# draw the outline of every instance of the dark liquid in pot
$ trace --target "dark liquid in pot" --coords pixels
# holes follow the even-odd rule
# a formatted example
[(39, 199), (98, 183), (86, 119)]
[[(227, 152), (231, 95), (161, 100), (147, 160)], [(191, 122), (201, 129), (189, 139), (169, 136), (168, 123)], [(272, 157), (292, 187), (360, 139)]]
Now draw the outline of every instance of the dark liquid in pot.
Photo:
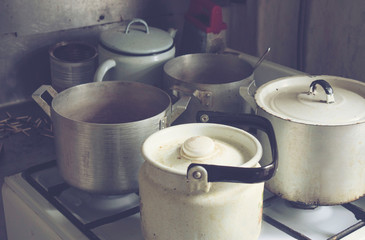
[(132, 105), (114, 103), (103, 106), (101, 105), (88, 106), (89, 109), (84, 109), (81, 111), (77, 111), (69, 114), (70, 118), (74, 120), (79, 121), (91, 123), (108, 124), (126, 123), (131, 122), (138, 121), (152, 117), (156, 115), (161, 112), (161, 109), (155, 106), (151, 106), (145, 107), (141, 106), (137, 107)]
[(74, 121), (103, 124), (112, 124), (125, 123), (139, 121), (153, 117), (167, 110), (170, 104), (170, 100), (167, 94), (160, 90), (145, 86), (113, 83), (103, 84), (94, 84), (85, 85), (78, 88), (67, 90), (56, 99), (53, 105), (54, 110), (60, 115)]

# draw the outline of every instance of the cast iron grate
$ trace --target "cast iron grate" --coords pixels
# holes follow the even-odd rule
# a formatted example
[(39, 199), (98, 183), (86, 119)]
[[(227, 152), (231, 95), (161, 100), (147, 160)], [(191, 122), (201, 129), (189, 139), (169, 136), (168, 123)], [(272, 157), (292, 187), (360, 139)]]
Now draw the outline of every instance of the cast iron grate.
[[(86, 223), (82, 223), (79, 219), (74, 216), (57, 198), (61, 193), (71, 187), (66, 183), (61, 183), (46, 188), (40, 184), (38, 182), (33, 176), (34, 173), (48, 169), (56, 167), (56, 161), (52, 161), (37, 165), (28, 169), (22, 173), (23, 178), (58, 210), (84, 234), (91, 240), (101, 240), (92, 230), (103, 225), (131, 216), (139, 212), (139, 206), (133, 207), (129, 209)], [(360, 220), (359, 222), (328, 238), (327, 240), (336, 240), (347, 236), (357, 230), (365, 226), (365, 210), (351, 203), (342, 204), (342, 206), (354, 214), (356, 219)], [(263, 220), (281, 231), (282, 231), (294, 238), (300, 240), (312, 240), (309, 237), (297, 231), (269, 216), (263, 213)], [(277, 198), (277, 195), (264, 200), (264, 208), (269, 205), (271, 201)]]
[(33, 176), (33, 174), (39, 171), (45, 170), (56, 166), (56, 161), (50, 161), (27, 169), (27, 170), (22, 173), (23, 178), (35, 189), (46, 199), (59, 211), (87, 237), (92, 240), (102, 240), (91, 231), (98, 227), (130, 216), (135, 214), (139, 212), (139, 206), (128, 209), (87, 223), (83, 223), (77, 218), (60, 202), (57, 198), (61, 193), (70, 187), (67, 183), (63, 183), (54, 185), (47, 188), (43, 187)]

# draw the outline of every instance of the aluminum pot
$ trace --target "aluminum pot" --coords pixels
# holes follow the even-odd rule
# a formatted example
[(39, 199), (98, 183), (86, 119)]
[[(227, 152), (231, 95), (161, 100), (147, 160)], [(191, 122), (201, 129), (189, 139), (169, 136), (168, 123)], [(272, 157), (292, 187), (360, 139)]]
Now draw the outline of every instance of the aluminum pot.
[[(246, 101), (251, 102), (253, 108), (257, 110), (257, 114), (270, 120), (274, 128), (278, 142), (279, 166), (276, 175), (265, 185), (267, 189), (285, 199), (305, 206), (312, 205), (336, 205), (356, 200), (365, 194), (365, 83), (350, 79), (334, 76), (294, 76), (277, 79), (262, 85), (255, 91), (249, 88), (241, 88), (240, 92)], [(258, 137), (265, 147), (268, 144), (264, 136)]]
[[(262, 153), (262, 147), (258, 140), (247, 132), (237, 128), (221, 124), (209, 123), (194, 123), (177, 125), (164, 129), (149, 136), (143, 144), (142, 153), (145, 159), (139, 174), (141, 205), (141, 222), (144, 239), (176, 240), (195, 239), (228, 239), (232, 240), (249, 239), (258, 239), (261, 230), (264, 182), (273, 176), (276, 166), (276, 145), (274, 133), (269, 121), (257, 116), (248, 115), (244, 117), (240, 116), (240, 120), (252, 125), (259, 126), (267, 132), (271, 142), (273, 158), (272, 162), (262, 168), (259, 163)], [(205, 113), (203, 119), (213, 120), (215, 116)]]
[(100, 65), (96, 71), (94, 81), (112, 80), (144, 82), (161, 88), (161, 81), (163, 73), (163, 64), (167, 61), (175, 56), (174, 38), (176, 31), (172, 29), (168, 32), (164, 31), (160, 29), (151, 27), (143, 20), (138, 18), (130, 21), (126, 26), (122, 26), (104, 31), (101, 35), (98, 47)]
[[(102, 194), (120, 194), (138, 191), (138, 170), (143, 161), (140, 151), (141, 146), (146, 137), (159, 130), (168, 126), (186, 106), (188, 99), (183, 100), (175, 104), (172, 109), (170, 98), (164, 91), (155, 87), (145, 84), (133, 82), (109, 82), (88, 83), (72, 87), (58, 93), (50, 85), (43, 85), (33, 93), (33, 98), (52, 119), (55, 138), (55, 143), (58, 167), (61, 175), (67, 183), (77, 188), (91, 193)], [(43, 97), (46, 92), (53, 98), (50, 106)]]
[(247, 86), (253, 81), (254, 69), (250, 64), (236, 55), (228, 54), (200, 53), (180, 56), (170, 60), (164, 65), (163, 89), (172, 97), (173, 101), (183, 96), (191, 96), (193, 97), (187, 110), (178, 118), (176, 123), (190, 123), (195, 122), (195, 116), (198, 111), (216, 111), (248, 113), (251, 107), (243, 101), (239, 94), (239, 86)]

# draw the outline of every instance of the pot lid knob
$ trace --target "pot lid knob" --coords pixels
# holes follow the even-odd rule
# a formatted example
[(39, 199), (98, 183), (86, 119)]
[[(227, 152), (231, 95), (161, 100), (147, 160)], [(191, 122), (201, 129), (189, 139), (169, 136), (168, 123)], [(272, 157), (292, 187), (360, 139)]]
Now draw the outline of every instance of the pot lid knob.
[(214, 141), (210, 138), (205, 136), (193, 136), (195, 137), (191, 137), (184, 142), (181, 148), (180, 152), (182, 156), (188, 159), (193, 160), (197, 160), (211, 156), (214, 153), (215, 145)]

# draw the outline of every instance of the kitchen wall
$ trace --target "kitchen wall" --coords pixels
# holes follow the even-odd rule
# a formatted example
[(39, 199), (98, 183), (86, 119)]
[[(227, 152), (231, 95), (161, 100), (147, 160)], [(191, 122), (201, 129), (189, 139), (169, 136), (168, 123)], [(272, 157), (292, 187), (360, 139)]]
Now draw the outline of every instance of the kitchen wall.
[(166, 29), (173, 27), (181, 30), (176, 34), (179, 40), (183, 23), (183, 15), (189, 6), (189, 0), (105, 0), (101, 1), (73, 0), (1, 0), (0, 6), (0, 107), (11, 104), (29, 100), (32, 93), (40, 84), (50, 84), (50, 75), (48, 53), (48, 48), (59, 41), (70, 40), (84, 40), (96, 45), (100, 31), (119, 25), (121, 21), (139, 17), (145, 19), (150, 26)]
[[(231, 17), (231, 21), (235, 22), (234, 29), (235, 39), (230, 35), (231, 39), (229, 42), (232, 48), (240, 49), (246, 51), (253, 49), (252, 54), (261, 55), (268, 47), (272, 47), (268, 59), (281, 64), (313, 74), (321, 74), (336, 75), (365, 81), (365, 5), (363, 0), (257, 0), (238, 1), (234, 3), (242, 10)], [(247, 42), (247, 38), (256, 40), (253, 42)]]
[[(329, 74), (343, 76), (365, 81), (365, 70), (363, 63), (365, 56), (365, 5), (362, 0), (215, 0), (224, 7), (225, 20), (228, 24), (227, 43), (229, 47), (257, 56), (261, 55), (268, 47), (272, 49), (268, 59), (281, 64), (313, 74)], [(152, 26), (166, 29), (170, 27), (178, 28), (177, 41), (178, 47), (184, 24), (184, 16), (191, 0), (114, 0), (94, 1), (80, 0), (76, 1), (68, 0), (1, 0), (0, 7), (0, 107), (6, 105), (29, 100), (32, 92), (41, 84), (50, 84), (48, 49), (51, 45), (64, 40), (83, 40), (96, 44), (101, 31), (119, 25), (121, 21), (137, 17), (144, 18)]]

